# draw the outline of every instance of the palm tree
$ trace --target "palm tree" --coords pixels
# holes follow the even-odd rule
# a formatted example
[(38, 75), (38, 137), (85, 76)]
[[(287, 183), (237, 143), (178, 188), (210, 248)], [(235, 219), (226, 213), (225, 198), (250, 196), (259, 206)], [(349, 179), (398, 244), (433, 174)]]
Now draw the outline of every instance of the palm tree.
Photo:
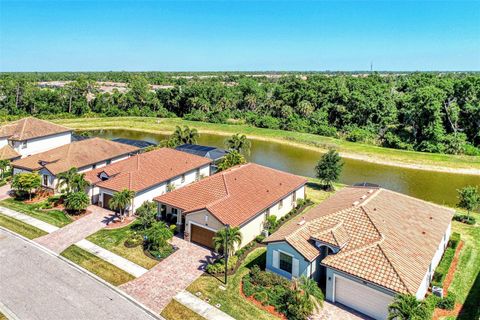
[(110, 209), (119, 211), (122, 223), (124, 220), (124, 215), (127, 208), (131, 203), (135, 195), (135, 192), (128, 189), (123, 189), (122, 191), (118, 192), (115, 193), (112, 197), (109, 202), (109, 205)]
[(0, 159), (0, 165), (1, 179), (3, 180), (6, 169), (9, 167), (10, 163), (10, 161), (6, 159), (2, 159), (1, 161)]
[(223, 171), (236, 165), (247, 163), (243, 155), (236, 151), (232, 151), (227, 154), (219, 164), (218, 167), (218, 171)]
[(313, 306), (316, 311), (320, 310), (323, 304), (324, 296), (322, 290), (318, 286), (316, 281), (310, 278), (308, 278), (304, 275), (302, 275), (299, 280), (300, 281), (295, 280), (294, 286), (300, 288), (304, 293), (307, 299), (311, 302)]
[(388, 320), (412, 320), (429, 319), (430, 317), (427, 304), (423, 301), (418, 300), (415, 296), (407, 294), (399, 294), (395, 296), (393, 301), (388, 308), (389, 315), (388, 316)]
[(227, 139), (225, 142), (227, 149), (234, 150), (240, 153), (246, 154), (250, 154), (251, 143), (247, 138), (246, 136), (242, 134), (242, 135), (237, 133)]
[(228, 235), (227, 249), (230, 257), (235, 253), (235, 249), (237, 245), (239, 245), (242, 241), (242, 235), (240, 231), (239, 227), (234, 227), (232, 228), (224, 228), (219, 230), (213, 238), (214, 249), (219, 252), (224, 252), (225, 244), (227, 236)]
[(77, 176), (78, 172), (77, 168), (73, 167), (66, 171), (58, 174), (57, 176), (58, 182), (56, 187), (58, 192), (59, 191), (65, 191), (65, 193), (69, 193), (72, 192), (72, 183), (76, 178), (76, 174)]
[(78, 192), (73, 192), (68, 194), (65, 198), (65, 207), (67, 210), (76, 214), (86, 209), (90, 203), (90, 200), (88, 196), (85, 192), (80, 191)]
[(186, 125), (183, 129), (179, 126), (176, 126), (176, 128), (172, 136), (171, 135), (171, 139), (175, 140), (179, 144), (195, 144), (197, 143), (197, 139), (199, 135), (197, 130), (195, 128), (191, 129), (187, 126)]

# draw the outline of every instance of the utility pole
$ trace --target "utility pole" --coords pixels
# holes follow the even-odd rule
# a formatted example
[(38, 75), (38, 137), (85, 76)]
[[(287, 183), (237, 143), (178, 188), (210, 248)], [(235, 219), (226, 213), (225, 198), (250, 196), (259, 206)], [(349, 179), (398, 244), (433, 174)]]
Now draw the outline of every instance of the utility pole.
[(225, 276), (224, 281), (225, 285), (227, 285), (227, 281), (228, 263), (228, 238), (230, 226), (229, 224), (226, 224), (225, 229), (226, 234), (225, 237), (224, 255), (225, 261)]

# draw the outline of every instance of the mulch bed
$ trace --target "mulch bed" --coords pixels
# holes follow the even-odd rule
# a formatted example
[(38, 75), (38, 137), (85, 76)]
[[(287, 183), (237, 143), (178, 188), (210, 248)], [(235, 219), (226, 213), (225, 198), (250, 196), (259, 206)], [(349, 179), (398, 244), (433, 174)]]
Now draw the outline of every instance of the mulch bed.
[(112, 219), (107, 225), (105, 228), (106, 229), (117, 229), (122, 228), (129, 225), (135, 221), (137, 219), (134, 216), (126, 217), (122, 223), (121, 219), (113, 214), (111, 215)]
[[(92, 213), (90, 210), (86, 210), (79, 214), (70, 214), (67, 212), (66, 212), (69, 217), (73, 220), (75, 221), (80, 219)], [(54, 210), (58, 210), (58, 208), (62, 207), (63, 209), (63, 205), (61, 206), (46, 210), (44, 211)]]
[(240, 286), (239, 290), (241, 295), (246, 299), (248, 300), (257, 306), (257, 307), (266, 311), (272, 315), (281, 319), (286, 320), (288, 320), (287, 319), (284, 314), (277, 312), (273, 306), (268, 305), (266, 306), (261, 303), (254, 298), (253, 296), (249, 297), (246, 296), (243, 291), (243, 281), (240, 281)]
[[(458, 264), (459, 256), (460, 252), (463, 247), (464, 243), (462, 240), (457, 247), (449, 270), (443, 284), (443, 292), (445, 297), (447, 295), (448, 289), (453, 281), (454, 275)], [(435, 309), (433, 317), (433, 320), (437, 320), (443, 317), (454, 316), (458, 316), (463, 306), (462, 304), (456, 302), (454, 310), (446, 310), (438, 308)]]

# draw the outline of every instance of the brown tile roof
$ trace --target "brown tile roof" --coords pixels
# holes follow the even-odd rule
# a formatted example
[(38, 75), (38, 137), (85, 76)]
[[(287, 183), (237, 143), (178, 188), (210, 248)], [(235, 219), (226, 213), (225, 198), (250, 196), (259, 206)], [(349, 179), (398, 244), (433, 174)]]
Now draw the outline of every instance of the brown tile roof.
[(19, 158), (21, 155), (14, 150), (9, 144), (6, 145), (0, 148), (0, 160), (11, 160), (17, 158)]
[[(182, 152), (167, 148), (163, 148), (140, 154), (135, 156), (86, 173), (86, 179), (97, 186), (117, 191), (120, 191), (126, 188), (137, 192), (166, 181), (195, 169), (211, 163), (210, 159)], [(107, 180), (103, 181), (98, 177), (104, 171), (110, 178)]]
[(0, 137), (6, 137), (11, 140), (22, 141), (34, 138), (40, 137), (66, 132), (72, 131), (72, 129), (59, 125), (32, 117), (27, 117), (8, 124), (4, 125), (0, 127)]
[(33, 171), (44, 168), (48, 169), (51, 173), (56, 174), (66, 171), (73, 167), (79, 168), (134, 152), (139, 150), (139, 148), (128, 145), (99, 138), (93, 138), (75, 142), (62, 146), (12, 162), (13, 166), (22, 168)]
[(190, 185), (155, 198), (159, 202), (168, 204), (181, 209), (186, 213), (206, 209), (222, 223), (234, 226), (239, 226), (306, 183), (306, 179), (298, 176), (252, 163), (237, 166), (201, 180)]
[[(315, 239), (341, 250), (336, 254), (328, 255), (321, 264), (347, 273), (397, 292), (416, 294), (455, 211), (385, 189), (358, 187), (349, 187), (340, 191), (301, 217), (296, 217), (266, 239), (266, 242), (285, 241), (294, 247), (306, 258), (312, 262), (320, 253), (315, 246)], [(304, 219), (306, 223), (299, 223)]]

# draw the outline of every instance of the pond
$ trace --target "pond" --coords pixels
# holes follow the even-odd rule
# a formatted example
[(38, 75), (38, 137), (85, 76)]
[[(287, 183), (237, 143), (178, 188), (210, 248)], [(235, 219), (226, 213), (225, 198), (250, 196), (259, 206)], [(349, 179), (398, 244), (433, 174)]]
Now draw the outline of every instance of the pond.
[[(451, 206), (455, 206), (457, 202), (457, 189), (470, 185), (480, 185), (480, 176), (446, 173), (402, 168), (371, 163), (349, 159), (344, 159), (345, 164), (339, 181), (346, 184), (352, 184), (360, 182), (368, 182), (377, 184), (383, 187), (422, 199)], [(320, 152), (274, 142), (268, 142), (256, 140), (251, 140), (251, 152), (247, 159), (252, 162), (300, 175), (313, 177), (315, 166), (321, 156)], [(128, 130), (103, 130), (91, 132), (96, 136), (109, 139), (122, 138), (142, 140), (157, 143), (166, 138), (165, 135), (146, 133)], [(199, 144), (223, 147), (225, 136), (210, 134), (201, 134), (198, 140)]]

